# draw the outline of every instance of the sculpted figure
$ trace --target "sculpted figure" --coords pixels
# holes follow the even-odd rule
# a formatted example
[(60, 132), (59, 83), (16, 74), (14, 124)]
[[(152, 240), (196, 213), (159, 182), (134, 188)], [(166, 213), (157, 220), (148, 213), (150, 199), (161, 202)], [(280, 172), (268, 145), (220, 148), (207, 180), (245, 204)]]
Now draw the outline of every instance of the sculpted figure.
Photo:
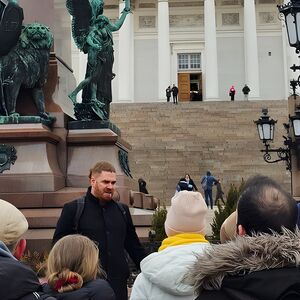
[(47, 26), (36, 23), (25, 25), (23, 28), (17, 44), (7, 55), (0, 57), (0, 115), (18, 117), (19, 115), (16, 111), (16, 103), (19, 92), (21, 86), (32, 89), (32, 96), (38, 111), (38, 115), (42, 118), (48, 120), (52, 118), (45, 111), (45, 103), (42, 88), (46, 81), (48, 72), (48, 64), (50, 51), (53, 41), (53, 37)]
[[(105, 120), (109, 119), (109, 107), (112, 100), (111, 81), (115, 75), (112, 70), (114, 60), (113, 49), (113, 41), (112, 32), (116, 31), (120, 29), (127, 15), (130, 11), (130, 0), (125, 0), (125, 7), (121, 14), (120, 18), (113, 24), (107, 17), (103, 15), (104, 0), (66, 0), (67, 8), (69, 12), (73, 17), (72, 22), (72, 32), (75, 43), (80, 50), (88, 54), (88, 60), (86, 74), (85, 78), (69, 96), (74, 105), (75, 116), (80, 120), (87, 120), (96, 119)], [(83, 90), (82, 95), (82, 103), (77, 103), (76, 96), (80, 90)]]

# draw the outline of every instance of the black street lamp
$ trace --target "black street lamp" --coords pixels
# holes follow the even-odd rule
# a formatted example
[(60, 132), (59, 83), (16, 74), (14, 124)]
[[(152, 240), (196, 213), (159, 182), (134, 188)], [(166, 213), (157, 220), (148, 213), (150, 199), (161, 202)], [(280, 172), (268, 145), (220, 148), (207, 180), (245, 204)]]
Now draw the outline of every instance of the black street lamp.
[(295, 111), (295, 116), (291, 116), (289, 117), (292, 125), (294, 136), (296, 140), (300, 139), (300, 106), (297, 106), (296, 110)]
[[(286, 26), (288, 38), (290, 46), (296, 48), (296, 54), (300, 53), (300, 0), (291, 0), (288, 4), (277, 5), (279, 12), (284, 18)], [(293, 91), (293, 95), (296, 100), (297, 93), (296, 95), (296, 89), (300, 84), (300, 75), (297, 80), (291, 80), (290, 85)], [(290, 69), (296, 72), (296, 70), (300, 70), (300, 66), (294, 65)]]
[[(290, 137), (283, 136), (284, 140), (284, 147), (276, 148), (271, 148), (270, 143), (273, 142), (275, 129), (275, 124), (277, 123), (277, 119), (276, 121), (270, 118), (268, 114), (268, 108), (263, 108), (262, 111), (262, 116), (258, 120), (254, 121), (257, 127), (258, 133), (260, 140), (264, 143), (265, 149), (259, 151), (264, 152), (263, 159), (268, 163), (276, 163), (282, 161), (286, 161), (286, 170), (291, 170), (291, 148), (292, 142)], [(272, 153), (276, 153), (278, 158), (276, 159), (272, 159)], [(289, 132), (289, 124), (284, 124), (288, 134)]]
[(300, 53), (300, 1), (298, 0), (291, 0), (288, 4), (277, 5), (279, 11), (284, 17), (288, 35), (289, 43), (291, 47), (295, 47), (296, 49), (296, 53)]

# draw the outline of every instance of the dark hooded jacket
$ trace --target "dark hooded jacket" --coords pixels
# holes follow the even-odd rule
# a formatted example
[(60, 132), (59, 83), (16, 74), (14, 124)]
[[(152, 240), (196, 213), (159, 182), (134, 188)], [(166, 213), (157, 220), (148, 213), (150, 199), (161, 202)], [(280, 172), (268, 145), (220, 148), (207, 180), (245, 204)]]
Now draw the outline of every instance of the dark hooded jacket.
[(4, 243), (0, 241), (0, 299), (3, 300), (32, 300), (36, 299), (35, 293), (37, 294), (40, 290), (40, 284), (38, 279), (34, 271), (27, 266), (20, 262), (15, 258), (4, 244)]
[(80, 289), (68, 292), (63, 293), (59, 293), (53, 292), (49, 286), (47, 284), (44, 288), (44, 291), (48, 294), (52, 294), (58, 300), (116, 300), (115, 295), (112, 289), (108, 283), (108, 282), (102, 279), (97, 279), (92, 281), (91, 281), (83, 285)]
[(285, 229), (283, 234), (261, 234), (252, 237), (246, 236), (237, 238), (237, 240), (224, 244), (214, 246), (201, 255), (187, 276), (187, 280), (194, 285), (194, 287), (199, 296), (196, 300), (291, 300), (300, 299), (300, 270), (298, 266), (300, 261), (300, 232), (293, 233)]

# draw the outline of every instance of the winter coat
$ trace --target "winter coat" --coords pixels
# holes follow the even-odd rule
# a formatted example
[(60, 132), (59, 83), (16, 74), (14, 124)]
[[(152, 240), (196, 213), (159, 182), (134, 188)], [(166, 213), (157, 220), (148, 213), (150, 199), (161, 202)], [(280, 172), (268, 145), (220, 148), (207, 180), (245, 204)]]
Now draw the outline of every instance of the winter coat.
[(98, 243), (101, 265), (107, 274), (107, 278), (115, 293), (117, 299), (123, 299), (127, 298), (127, 279), (129, 276), (129, 269), (126, 255), (124, 250), (126, 250), (138, 268), (141, 260), (146, 256), (144, 249), (140, 243), (134, 227), (128, 206), (124, 204), (120, 203), (123, 208), (123, 212), (115, 201), (102, 201), (95, 197), (91, 193), (91, 187), (88, 188), (85, 199), (84, 209), (79, 221), (77, 231), (74, 227), (74, 219), (76, 214), (77, 200), (71, 202), (64, 205), (62, 212), (57, 224), (53, 239), (54, 242), (64, 236), (71, 234), (78, 233), (86, 236)]
[(53, 292), (53, 291), (47, 284), (44, 288), (44, 291), (55, 296), (57, 300), (116, 300), (115, 295), (112, 289), (108, 283), (108, 282), (102, 279), (98, 279), (91, 281), (83, 285), (80, 289), (68, 292), (63, 293), (59, 293)]
[(101, 260), (101, 265), (107, 273), (108, 279), (112, 278), (119, 279), (126, 279), (129, 275), (127, 260), (125, 256), (124, 249), (128, 252), (131, 257), (138, 267), (141, 260), (146, 256), (143, 248), (140, 243), (135, 230), (129, 210), (128, 205), (122, 204), (126, 213), (125, 217), (115, 201), (102, 202), (92, 195), (89, 188), (86, 195), (85, 207), (79, 221), (77, 233), (74, 229), (74, 219), (76, 212), (77, 204), (77, 200), (65, 204), (60, 217), (58, 221), (53, 240), (56, 241), (62, 237), (71, 234), (78, 233), (84, 235), (97, 242), (99, 247), (99, 253)]
[(152, 253), (141, 262), (141, 272), (136, 279), (131, 294), (130, 300), (174, 300), (178, 299), (187, 300), (192, 300), (196, 298), (192, 286), (182, 282), (185, 274), (190, 266), (196, 261), (196, 257), (195, 253), (202, 253), (203, 249), (210, 245), (207, 243), (194, 243), (191, 244), (169, 247), (159, 252)]
[(39, 281), (34, 271), (27, 266), (17, 260), (11, 253), (1, 240), (0, 243), (0, 300), (22, 300), (24, 298), (32, 300), (36, 299), (33, 293), (39, 291), (40, 287)]
[[(206, 175), (202, 177), (201, 182), (202, 186), (204, 190), (212, 190), (214, 184), (218, 182), (217, 181), (215, 177), (211, 175)], [(203, 184), (205, 181), (205, 185)]]
[(250, 88), (246, 85), (245, 85), (242, 90), (242, 92), (245, 94), (243, 95), (248, 95), (250, 91)]
[(252, 237), (248, 236), (239, 237), (234, 241), (219, 245), (215, 245), (210, 250), (199, 256), (197, 261), (187, 274), (188, 278), (193, 285), (199, 296), (196, 300), (269, 300), (300, 299), (300, 270), (298, 266), (300, 259), (300, 231), (293, 233), (285, 229), (283, 234), (260, 234)]

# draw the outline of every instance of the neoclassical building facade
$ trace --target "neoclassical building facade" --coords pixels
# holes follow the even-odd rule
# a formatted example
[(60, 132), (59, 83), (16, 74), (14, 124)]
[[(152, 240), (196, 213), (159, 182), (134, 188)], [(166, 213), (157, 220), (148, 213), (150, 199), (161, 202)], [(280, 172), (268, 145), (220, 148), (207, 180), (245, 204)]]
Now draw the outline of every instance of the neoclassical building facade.
[[(289, 67), (298, 61), (296, 54), (288, 45), (285, 28), (276, 6), (284, 1), (280, 0), (132, 0), (132, 14), (128, 15), (123, 27), (114, 36), (115, 61), (114, 66), (115, 79), (113, 81), (113, 102), (153, 102), (166, 101), (165, 92), (168, 85), (176, 84), (179, 88), (179, 97), (181, 101), (199, 100), (208, 101), (229, 100), (228, 90), (232, 84), (237, 90), (236, 100), (244, 100), (242, 89), (245, 83), (251, 88), (249, 99), (274, 100), (286, 99), (289, 94), (289, 80), (297, 76), (289, 71)], [(65, 0), (53, 0), (54, 12), (52, 21), (55, 38), (55, 52), (73, 69), (77, 83), (85, 77), (86, 56), (79, 52), (72, 40), (70, 31), (71, 21), (65, 7)], [(123, 0), (105, 0), (104, 14), (113, 21), (117, 19), (124, 6)], [(24, 3), (29, 1), (19, 0)]]

